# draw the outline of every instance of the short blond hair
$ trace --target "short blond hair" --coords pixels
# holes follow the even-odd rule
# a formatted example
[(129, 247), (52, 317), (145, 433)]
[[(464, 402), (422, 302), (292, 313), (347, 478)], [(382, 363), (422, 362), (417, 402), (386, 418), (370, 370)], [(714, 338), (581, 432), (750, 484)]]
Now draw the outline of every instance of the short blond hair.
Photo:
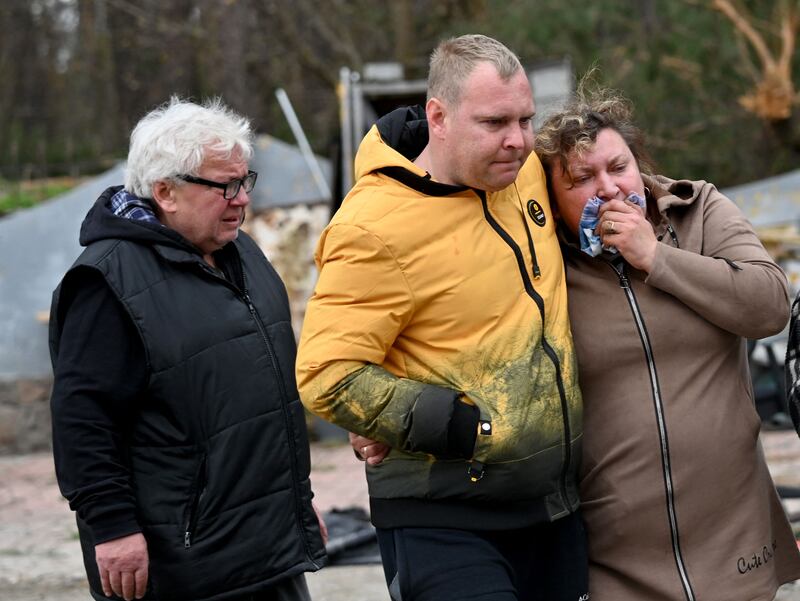
[(431, 54), (428, 81), (428, 99), (435, 97), (454, 106), (459, 103), (463, 84), (478, 64), (482, 62), (493, 64), (502, 80), (506, 81), (523, 69), (517, 56), (499, 41), (481, 34), (468, 34), (442, 41)]

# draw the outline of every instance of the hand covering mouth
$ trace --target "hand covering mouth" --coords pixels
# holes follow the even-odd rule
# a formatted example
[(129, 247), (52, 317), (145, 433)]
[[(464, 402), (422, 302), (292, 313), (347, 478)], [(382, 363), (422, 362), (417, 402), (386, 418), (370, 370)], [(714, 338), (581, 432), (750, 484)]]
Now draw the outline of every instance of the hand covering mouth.
[[(613, 254), (618, 252), (616, 248), (612, 246), (604, 247), (599, 234), (595, 233), (599, 220), (598, 212), (600, 207), (605, 201), (596, 196), (587, 200), (582, 213), (579, 224), (579, 235), (581, 250), (590, 256), (596, 257), (605, 250)], [(635, 192), (631, 192), (625, 199), (637, 204), (644, 209), (646, 205), (645, 199)]]

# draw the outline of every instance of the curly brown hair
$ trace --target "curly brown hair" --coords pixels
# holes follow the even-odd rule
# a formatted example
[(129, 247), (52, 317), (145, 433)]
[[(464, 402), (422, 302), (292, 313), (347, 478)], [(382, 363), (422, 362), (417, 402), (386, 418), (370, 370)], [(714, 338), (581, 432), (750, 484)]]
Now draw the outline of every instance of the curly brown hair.
[(582, 78), (575, 92), (563, 108), (547, 117), (543, 124), (537, 129), (534, 148), (549, 176), (555, 164), (560, 164), (564, 174), (570, 176), (566, 168), (569, 156), (574, 152), (580, 155), (594, 147), (599, 131), (609, 128), (617, 132), (628, 145), (642, 173), (653, 174), (652, 161), (645, 147), (643, 133), (632, 121), (633, 109), (631, 102), (616, 91), (596, 85), (593, 79), (593, 71)]

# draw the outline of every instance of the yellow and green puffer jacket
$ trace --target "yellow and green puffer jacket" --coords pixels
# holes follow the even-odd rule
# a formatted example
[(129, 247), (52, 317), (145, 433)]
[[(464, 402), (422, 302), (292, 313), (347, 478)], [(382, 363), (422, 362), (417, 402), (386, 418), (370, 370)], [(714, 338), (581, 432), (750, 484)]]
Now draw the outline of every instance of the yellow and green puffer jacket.
[[(381, 465), (367, 468), (373, 523), (380, 527), (431, 526), (477, 529), (515, 528), (560, 518), (578, 507), (576, 475), (582, 432), (582, 409), (569, 322), (563, 265), (541, 165), (532, 153), (512, 186), (495, 193), (436, 183), (411, 161), (427, 143), (427, 125), (420, 107), (399, 109), (381, 119), (366, 135), (356, 157), (357, 182), (322, 235), (314, 256), (321, 275), (308, 305), (296, 362), (300, 398), (309, 410), (346, 429), (388, 443), (393, 449)], [(478, 406), (480, 420), (469, 425), (470, 456), (453, 456), (453, 443), (465, 421), (455, 419), (461, 404)]]

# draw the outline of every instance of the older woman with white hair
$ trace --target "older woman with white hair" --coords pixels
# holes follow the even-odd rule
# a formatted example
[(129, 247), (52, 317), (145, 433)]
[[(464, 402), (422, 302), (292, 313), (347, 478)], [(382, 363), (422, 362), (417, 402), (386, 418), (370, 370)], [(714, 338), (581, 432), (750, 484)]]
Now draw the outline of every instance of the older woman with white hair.
[(253, 150), (250, 123), (215, 100), (202, 106), (176, 99), (146, 115), (132, 132), (125, 187), (111, 187), (98, 198), (81, 227), (80, 242), (86, 247), (54, 293), (50, 325), (51, 352), (55, 375), (52, 401), (54, 455), (59, 486), (76, 514), (91, 594), (97, 601), (114, 597), (178, 601), (303, 601), (309, 598), (303, 574), (323, 566), (325, 553), (309, 482), (309, 455), (302, 408), (294, 381), (295, 344), (286, 292), (278, 276), (255, 243), (239, 230), (257, 175), (247, 167)]

